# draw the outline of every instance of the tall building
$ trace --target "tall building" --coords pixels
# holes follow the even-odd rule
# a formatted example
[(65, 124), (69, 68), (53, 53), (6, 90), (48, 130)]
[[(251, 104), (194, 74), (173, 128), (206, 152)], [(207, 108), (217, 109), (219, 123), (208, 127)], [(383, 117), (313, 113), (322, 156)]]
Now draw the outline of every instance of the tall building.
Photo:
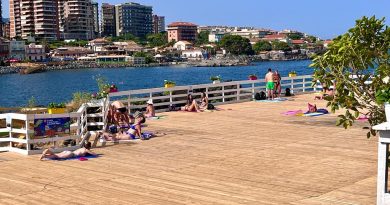
[(9, 18), (3, 18), (2, 27), (1, 25), (2, 29), (2, 37), (8, 39), (10, 38), (10, 22)]
[(187, 22), (174, 22), (168, 25), (168, 40), (169, 42), (176, 41), (176, 42), (181, 41), (186, 41), (193, 42), (196, 40), (197, 34), (197, 25)]
[(158, 34), (156, 33), (160, 33), (164, 31), (165, 31), (165, 17), (163, 16), (153, 15), (153, 33)]
[(100, 35), (100, 29), (99, 24), (100, 26), (99, 17), (99, 9), (98, 2), (94, 1), (92, 1), (93, 20), (94, 28), (93, 27), (95, 37), (99, 37)]
[(152, 12), (152, 7), (143, 5), (136, 3), (126, 3), (120, 4), (115, 6), (116, 28), (116, 35), (118, 36), (129, 33), (134, 35), (138, 37), (143, 37), (148, 34), (153, 33)]
[(101, 18), (102, 22), (101, 29), (101, 36), (116, 36), (116, 26), (115, 19), (116, 21), (115, 14), (115, 6), (107, 3), (103, 3), (102, 5), (101, 12)]
[(40, 39), (55, 40), (59, 38), (58, 21), (58, 1), (32, 0), (10, 0), (10, 32), (11, 38), (21, 38), (26, 39), (30, 36), (34, 36), (36, 39)]
[(59, 27), (61, 34), (61, 39), (68, 39), (89, 40), (95, 38), (94, 24), (94, 20), (93, 9), (91, 0), (59, 0), (59, 5), (58, 9), (59, 13)]

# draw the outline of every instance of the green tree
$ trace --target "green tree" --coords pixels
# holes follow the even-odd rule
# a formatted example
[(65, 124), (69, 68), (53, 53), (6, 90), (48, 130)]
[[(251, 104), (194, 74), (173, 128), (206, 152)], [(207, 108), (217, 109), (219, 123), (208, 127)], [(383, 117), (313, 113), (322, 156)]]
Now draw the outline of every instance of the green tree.
[(290, 51), (291, 49), (291, 48), (288, 44), (288, 43), (280, 41), (273, 41), (272, 44), (273, 51), (274, 50)]
[[(324, 85), (329, 86), (333, 84), (332, 81), (336, 81), (335, 96), (326, 98), (328, 105), (333, 112), (340, 109), (346, 110), (344, 114), (340, 115), (336, 125), (341, 125), (347, 128), (353, 125), (354, 121), (361, 115), (368, 115), (370, 126), (385, 122), (384, 105), (378, 105), (376, 97), (376, 92), (390, 87), (389, 83), (382, 80), (386, 77), (390, 75), (390, 28), (384, 25), (384, 19), (380, 19), (364, 17), (356, 21), (356, 25), (343, 35), (336, 38), (324, 54), (315, 58), (311, 66), (315, 69), (313, 82), (319, 81)], [(377, 134), (371, 129), (367, 137)], [(371, 83), (366, 82), (371, 81)]]
[(298, 40), (302, 38), (302, 35), (300, 35), (296, 33), (290, 33), (292, 34), (288, 34), (288, 37), (293, 40)]
[(138, 52), (134, 53), (133, 57), (144, 57), (145, 59), (145, 63), (147, 64), (155, 62), (155, 61), (154, 57), (150, 54), (145, 52)]
[(107, 39), (113, 42), (129, 41), (133, 41), (137, 43), (140, 43), (141, 41), (142, 40), (138, 37), (137, 37), (130, 33), (127, 33), (120, 36), (114, 37), (110, 37)]
[(209, 43), (209, 36), (210, 32), (208, 31), (201, 31), (201, 32), (197, 34), (197, 38), (195, 43), (196, 45), (200, 45)]
[(250, 43), (249, 39), (244, 38), (240, 36), (232, 35), (226, 35), (221, 39), (220, 46), (223, 48), (228, 52), (235, 55), (244, 55), (242, 54), (248, 55), (252, 55), (255, 53), (254, 52)]
[(317, 41), (317, 37), (313, 36), (308, 36), (307, 38), (309, 42), (314, 43), (318, 42)]
[(151, 34), (147, 35), (146, 40), (147, 38), (148, 45), (151, 47), (158, 47), (166, 45), (168, 42), (168, 37), (166, 32), (162, 32), (162, 33), (155, 34)]
[(258, 53), (262, 51), (270, 51), (272, 50), (272, 46), (271, 43), (270, 43), (267, 41), (260, 41), (258, 42), (253, 46), (253, 50)]

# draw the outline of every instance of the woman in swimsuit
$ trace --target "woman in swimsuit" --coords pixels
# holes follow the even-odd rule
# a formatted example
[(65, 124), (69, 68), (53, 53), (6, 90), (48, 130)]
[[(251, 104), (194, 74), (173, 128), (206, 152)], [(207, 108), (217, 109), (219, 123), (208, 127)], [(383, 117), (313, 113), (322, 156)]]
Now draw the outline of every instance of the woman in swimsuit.
[(186, 105), (180, 109), (183, 111), (194, 112), (201, 112), (198, 105), (191, 94), (188, 94), (187, 101)]
[(94, 156), (98, 155), (90, 150), (91, 146), (91, 143), (89, 142), (85, 144), (84, 147), (78, 149), (74, 151), (65, 151), (55, 154), (52, 150), (48, 149), (44, 150), (40, 158), (40, 160), (47, 159), (67, 159), (77, 157), (83, 157), (89, 154)]
[(138, 112), (134, 115), (135, 119), (135, 124), (131, 125), (129, 129), (125, 132), (115, 133), (117, 134), (112, 134), (105, 132), (101, 132), (98, 137), (103, 141), (105, 140), (109, 141), (113, 141), (128, 140), (136, 139), (137, 137), (143, 140), (144, 140), (141, 130), (141, 124), (145, 123), (145, 117), (142, 115), (143, 114)]
[(279, 70), (276, 70), (273, 76), (275, 85), (275, 90), (277, 93), (277, 94), (275, 93), (276, 96), (280, 98), (281, 92), (281, 77), (278, 71)]
[(206, 94), (204, 93), (206, 92), (202, 92), (201, 94), (201, 98), (199, 108), (199, 110), (203, 110), (201, 111), (207, 110), (208, 106), (208, 98)]
[(147, 103), (147, 109), (146, 107), (145, 117), (149, 118), (151, 117), (155, 117), (155, 109), (153, 105), (153, 100), (151, 99), (149, 99)]

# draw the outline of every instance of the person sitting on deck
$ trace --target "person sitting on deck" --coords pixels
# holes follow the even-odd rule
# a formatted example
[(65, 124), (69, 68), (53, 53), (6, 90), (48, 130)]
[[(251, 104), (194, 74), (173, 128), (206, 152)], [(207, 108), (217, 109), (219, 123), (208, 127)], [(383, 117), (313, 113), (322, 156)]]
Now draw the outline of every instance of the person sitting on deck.
[(199, 110), (203, 111), (208, 109), (208, 107), (209, 103), (208, 98), (205, 92), (203, 92), (202, 91), (201, 96), (199, 107)]
[(149, 118), (151, 117), (155, 117), (155, 109), (153, 105), (153, 100), (151, 99), (150, 98), (147, 102), (146, 112), (145, 113), (145, 117)]
[(336, 84), (334, 80), (333, 84), (333, 88), (328, 88), (326, 84), (324, 82), (322, 85), (322, 91), (319, 96), (315, 96), (314, 100), (322, 100), (326, 97), (332, 97), (336, 94), (335, 93)]
[(193, 98), (194, 97), (190, 94), (188, 94), (187, 101), (186, 105), (180, 109), (183, 111), (194, 112), (201, 112), (197, 103)]
[(268, 99), (273, 100), (274, 98), (274, 91), (275, 87), (274, 78), (274, 72), (273, 74), (271, 67), (270, 69), (269, 67), (268, 72), (265, 77), (266, 87), (267, 91), (267, 95)]
[(141, 124), (145, 123), (145, 121), (146, 121), (144, 116), (141, 112), (137, 112), (134, 114), (135, 120), (135, 124), (131, 125), (129, 129), (125, 132), (121, 132), (114, 134), (106, 133), (108, 132), (99, 133), (99, 136), (102, 141), (106, 140), (108, 141), (112, 141), (129, 140), (136, 139), (137, 137), (143, 140), (145, 139), (142, 135), (141, 128)]
[(89, 154), (90, 155), (96, 156), (98, 155), (90, 150), (91, 146), (91, 142), (88, 142), (84, 145), (85, 146), (74, 151), (65, 151), (55, 154), (52, 150), (48, 149), (45, 149), (42, 154), (40, 158), (40, 160), (47, 159), (68, 159), (76, 157), (83, 157)]

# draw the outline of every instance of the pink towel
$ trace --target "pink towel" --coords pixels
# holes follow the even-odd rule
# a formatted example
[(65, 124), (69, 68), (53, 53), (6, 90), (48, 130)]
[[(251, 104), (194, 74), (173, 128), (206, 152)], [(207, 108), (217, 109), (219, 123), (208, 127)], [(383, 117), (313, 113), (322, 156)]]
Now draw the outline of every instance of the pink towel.
[(294, 115), (296, 115), (304, 112), (301, 110), (292, 110), (290, 111), (289, 111), (282, 113), (281, 114), (289, 116)]

